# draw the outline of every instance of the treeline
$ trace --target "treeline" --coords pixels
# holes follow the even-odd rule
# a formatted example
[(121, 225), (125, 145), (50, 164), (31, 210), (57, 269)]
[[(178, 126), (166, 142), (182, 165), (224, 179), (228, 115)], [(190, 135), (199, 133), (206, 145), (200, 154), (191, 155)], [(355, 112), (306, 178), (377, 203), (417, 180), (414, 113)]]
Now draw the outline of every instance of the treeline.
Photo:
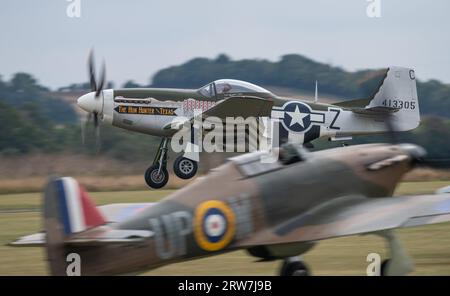
[(48, 89), (38, 84), (36, 80), (30, 75), (25, 73), (17, 73), (8, 81), (3, 81), (0, 77), (0, 153), (5, 154), (21, 154), (35, 151), (48, 152), (53, 152), (66, 149), (70, 131), (68, 127), (74, 125), (77, 121), (77, 117), (72, 107), (61, 100), (50, 97)]
[(20, 112), (29, 114), (31, 116), (36, 113), (30, 113), (30, 110), (39, 109), (42, 116), (57, 123), (72, 123), (77, 121), (77, 117), (72, 107), (68, 104), (59, 99), (53, 98), (49, 95), (49, 89), (38, 84), (35, 78), (26, 73), (16, 73), (9, 81), (3, 81), (0, 75), (0, 102), (16, 108)]

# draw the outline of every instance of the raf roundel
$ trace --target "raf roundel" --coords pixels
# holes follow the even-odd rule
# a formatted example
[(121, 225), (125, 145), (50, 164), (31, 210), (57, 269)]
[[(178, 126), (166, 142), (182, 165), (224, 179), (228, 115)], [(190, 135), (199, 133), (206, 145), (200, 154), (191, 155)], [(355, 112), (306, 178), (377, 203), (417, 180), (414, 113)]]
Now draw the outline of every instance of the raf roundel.
[(194, 235), (198, 245), (203, 249), (209, 251), (215, 251), (225, 248), (232, 240), (235, 233), (235, 216), (231, 208), (222, 201), (216, 200), (211, 200), (202, 203), (196, 208), (195, 217)]

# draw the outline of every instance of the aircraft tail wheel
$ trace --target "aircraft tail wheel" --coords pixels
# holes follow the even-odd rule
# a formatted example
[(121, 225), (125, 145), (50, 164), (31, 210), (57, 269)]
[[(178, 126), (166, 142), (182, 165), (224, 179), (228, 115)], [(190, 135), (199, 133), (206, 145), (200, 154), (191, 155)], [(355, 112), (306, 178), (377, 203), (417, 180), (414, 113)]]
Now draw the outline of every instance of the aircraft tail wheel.
[(290, 261), (284, 261), (281, 267), (280, 272), (280, 276), (308, 276), (311, 274), (307, 265), (301, 261), (294, 261), (288, 262)]
[(167, 183), (169, 179), (169, 175), (167, 169), (163, 166), (160, 171), (159, 168), (159, 164), (155, 164), (147, 169), (145, 173), (145, 180), (148, 186), (152, 188), (157, 189), (164, 187)]
[(198, 169), (198, 165), (196, 161), (180, 156), (178, 157), (177, 157), (174, 163), (174, 172), (179, 178), (184, 179), (189, 179), (193, 177), (196, 173)]

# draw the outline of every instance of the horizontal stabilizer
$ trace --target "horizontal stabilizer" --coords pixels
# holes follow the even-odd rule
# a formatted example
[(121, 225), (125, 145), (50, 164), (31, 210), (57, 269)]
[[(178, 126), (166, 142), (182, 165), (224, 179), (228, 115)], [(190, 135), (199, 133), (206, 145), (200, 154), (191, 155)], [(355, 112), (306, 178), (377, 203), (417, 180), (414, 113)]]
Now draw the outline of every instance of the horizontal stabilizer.
[(383, 107), (378, 106), (378, 107), (358, 108), (352, 108), (351, 111), (355, 113), (369, 115), (378, 115), (389, 114), (394, 113), (399, 111), (401, 109), (388, 107)]
[[(92, 229), (96, 231), (86, 231), (86, 233), (81, 233), (63, 242), (64, 244), (73, 245), (78, 245), (91, 246), (105, 244), (139, 242), (153, 236), (153, 232), (142, 230), (128, 230), (108, 229)], [(46, 243), (46, 235), (44, 232), (40, 232), (22, 237), (15, 241), (9, 244), (10, 246), (21, 247), (44, 246)]]
[(20, 247), (25, 247), (42, 246), (45, 244), (46, 240), (46, 236), (44, 232), (41, 232), (29, 235), (28, 235), (21, 237), (15, 241), (12, 242), (8, 244), (9, 246)]

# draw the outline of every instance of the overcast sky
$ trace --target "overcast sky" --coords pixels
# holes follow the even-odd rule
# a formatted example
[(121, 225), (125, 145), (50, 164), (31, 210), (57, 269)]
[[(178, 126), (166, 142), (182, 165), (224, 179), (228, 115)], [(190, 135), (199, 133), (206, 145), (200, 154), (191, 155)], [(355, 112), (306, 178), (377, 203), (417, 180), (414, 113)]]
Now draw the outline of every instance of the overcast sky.
[(41, 84), (54, 88), (76, 82), (87, 81), (86, 59), (90, 48), (94, 46), (98, 62), (106, 58), (108, 78), (120, 85), (126, 80), (132, 79), (139, 83), (148, 83), (152, 75), (161, 68), (182, 63), (193, 57), (214, 57), (221, 53), (226, 53), (234, 59), (259, 58), (275, 61), (283, 54), (296, 53), (349, 70), (384, 67), (390, 65), (414, 67), (419, 79), (435, 78), (450, 84), (450, 0), (381, 0), (381, 18), (369, 18), (366, 14), (367, 0), (355, 0), (266, 1), (258, 0), (251, 1), (235, 0), (220, 1), (204, 0), (160, 1), (138, 0), (81, 0), (81, 18), (69, 18), (66, 13), (69, 0), (2, 0), (0, 6), (0, 74), (8, 80), (12, 73), (23, 71), (31, 73), (37, 77)]

